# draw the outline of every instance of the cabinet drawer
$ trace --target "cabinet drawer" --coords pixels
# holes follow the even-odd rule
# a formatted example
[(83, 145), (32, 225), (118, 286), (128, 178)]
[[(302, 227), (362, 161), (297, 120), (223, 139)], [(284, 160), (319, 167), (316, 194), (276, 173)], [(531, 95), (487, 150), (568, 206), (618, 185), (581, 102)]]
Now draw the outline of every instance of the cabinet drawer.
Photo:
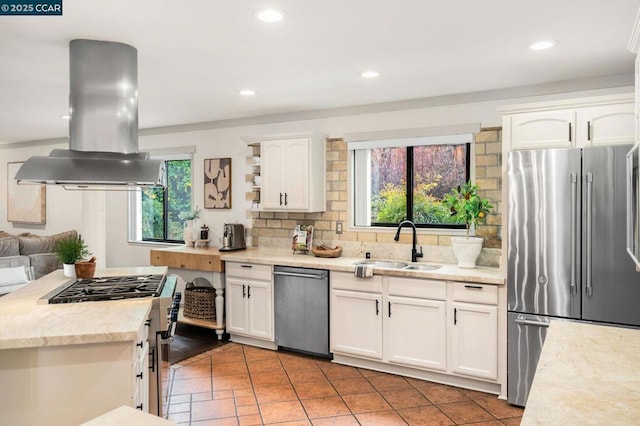
[(452, 283), (453, 289), (453, 301), (487, 304), (498, 304), (498, 288), (494, 285), (486, 285), (474, 283), (465, 283), (455, 282)]
[(235, 277), (265, 281), (272, 281), (272, 269), (270, 265), (262, 265), (247, 263), (226, 262), (226, 275)]
[(332, 272), (330, 274), (330, 285), (332, 289), (338, 289), (365, 292), (371, 292), (382, 293), (382, 276), (375, 276), (368, 278), (357, 278), (353, 273), (339, 272)]
[(446, 300), (446, 282), (426, 279), (403, 278), (389, 277), (389, 294), (391, 295), (422, 298), (433, 299)]

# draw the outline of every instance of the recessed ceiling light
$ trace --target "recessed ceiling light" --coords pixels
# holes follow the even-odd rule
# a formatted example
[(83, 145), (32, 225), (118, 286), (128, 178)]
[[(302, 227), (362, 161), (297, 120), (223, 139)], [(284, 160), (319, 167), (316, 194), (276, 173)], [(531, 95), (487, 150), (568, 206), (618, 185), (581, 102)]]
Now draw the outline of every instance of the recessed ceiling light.
[(258, 19), (264, 22), (272, 23), (279, 22), (283, 20), (285, 16), (284, 12), (276, 9), (267, 9), (256, 12), (256, 15)]
[(375, 78), (379, 76), (379, 72), (378, 72), (374, 70), (368, 70), (361, 73), (361, 77), (366, 78)]
[(243, 89), (238, 93), (243, 96), (253, 96), (255, 95), (255, 91), (251, 89)]
[(531, 44), (530, 47), (531, 50), (541, 50), (548, 49), (552, 47), (556, 44), (556, 41), (550, 40), (542, 40)]

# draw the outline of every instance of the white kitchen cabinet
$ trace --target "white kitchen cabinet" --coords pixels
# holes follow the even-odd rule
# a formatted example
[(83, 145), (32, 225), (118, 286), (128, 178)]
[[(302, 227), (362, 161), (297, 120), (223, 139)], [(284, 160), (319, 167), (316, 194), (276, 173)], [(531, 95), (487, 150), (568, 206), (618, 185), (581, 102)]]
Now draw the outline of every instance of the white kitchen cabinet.
[(252, 144), (260, 143), (260, 175), (261, 179), (260, 198), (261, 210), (275, 211), (317, 212), (326, 210), (326, 136), (314, 133), (308, 134), (244, 139)]
[(452, 373), (492, 380), (497, 380), (498, 376), (498, 322), (497, 309), (498, 296), (496, 286), (464, 283), (451, 283), (453, 296), (452, 301), (452, 316), (450, 330), (450, 369)]
[(559, 147), (570, 148), (575, 146), (575, 119), (576, 113), (572, 110), (557, 110), (555, 111), (547, 111), (517, 114), (510, 117), (511, 135), (511, 149), (530, 149)]
[(446, 370), (446, 301), (414, 298), (388, 295), (387, 299), (386, 308), (385, 354), (389, 362), (443, 371)]
[(331, 351), (376, 359), (382, 359), (382, 294), (374, 293), (331, 289)]
[(622, 144), (630, 144), (634, 140), (635, 122), (633, 94), (623, 94), (570, 100), (543, 102), (510, 106), (499, 109), (503, 115), (503, 143), (510, 150), (583, 147)]
[(227, 296), (226, 301), (227, 329), (233, 341), (235, 335), (244, 336), (274, 342), (273, 311), (273, 292), (271, 267), (267, 265), (259, 265), (244, 263), (238, 263), (226, 262), (226, 276)]

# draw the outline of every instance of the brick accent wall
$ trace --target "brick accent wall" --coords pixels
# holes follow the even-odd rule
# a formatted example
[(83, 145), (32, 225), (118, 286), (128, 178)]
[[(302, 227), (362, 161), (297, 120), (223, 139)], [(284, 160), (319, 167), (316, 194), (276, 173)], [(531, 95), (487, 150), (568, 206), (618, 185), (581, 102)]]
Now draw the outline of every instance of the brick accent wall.
[[(396, 230), (353, 230), (348, 228), (348, 203), (347, 144), (341, 138), (327, 139), (327, 173), (326, 177), (327, 211), (320, 213), (250, 212), (253, 226), (251, 233), (254, 246), (286, 248), (290, 247), (293, 228), (298, 224), (314, 224), (314, 241), (321, 240), (333, 245), (343, 245), (343, 254), (349, 256), (358, 256), (364, 251), (371, 251), (374, 257), (394, 257), (396, 251), (406, 254), (406, 244), (411, 244), (411, 233), (407, 231), (401, 233), (399, 244), (392, 241)], [(475, 182), (480, 186), (482, 196), (488, 198), (494, 206), (493, 212), (487, 218), (484, 224), (478, 227), (476, 235), (485, 238), (484, 248), (478, 264), (498, 266), (501, 244), (497, 237), (498, 227), (501, 223), (502, 202), (501, 183), (501, 167), (502, 155), (501, 128), (483, 128), (475, 137)], [(418, 234), (418, 241), (431, 256), (424, 256), (441, 261), (455, 262), (451, 248), (451, 235)], [(336, 224), (339, 220), (343, 223), (343, 234), (335, 234)]]

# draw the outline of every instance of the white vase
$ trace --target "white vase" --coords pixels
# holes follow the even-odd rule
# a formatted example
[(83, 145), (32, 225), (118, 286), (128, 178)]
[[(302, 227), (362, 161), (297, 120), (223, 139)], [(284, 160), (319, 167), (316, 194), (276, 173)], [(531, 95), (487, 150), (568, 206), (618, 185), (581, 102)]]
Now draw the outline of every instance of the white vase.
[(476, 261), (481, 252), (483, 243), (483, 238), (479, 237), (452, 237), (451, 240), (454, 253), (458, 261), (458, 267), (468, 269), (476, 267)]
[(75, 268), (75, 264), (68, 264), (64, 263), (63, 266), (63, 270), (64, 276), (69, 277), (75, 278), (76, 276)]
[(197, 229), (196, 228), (197, 224), (197, 220), (185, 220), (184, 224), (183, 237), (185, 246), (190, 247), (194, 246), (195, 240), (197, 239), (196, 236)]

